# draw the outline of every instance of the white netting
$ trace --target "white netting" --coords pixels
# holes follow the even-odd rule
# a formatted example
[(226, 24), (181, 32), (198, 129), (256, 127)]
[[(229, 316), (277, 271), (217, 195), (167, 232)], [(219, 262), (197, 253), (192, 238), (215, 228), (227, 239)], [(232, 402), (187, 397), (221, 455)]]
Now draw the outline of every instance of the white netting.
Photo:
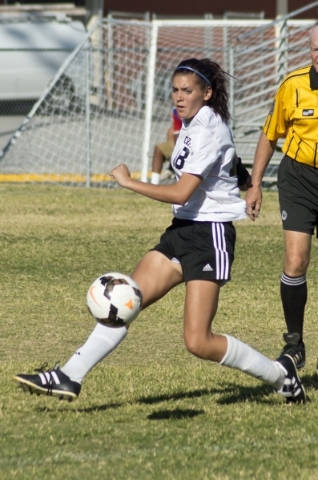
[(42, 181), (83, 184), (90, 182), (95, 184), (107, 182), (106, 174), (112, 166), (120, 162), (128, 163), (133, 170), (140, 169), (140, 142), (143, 136), (144, 124), (143, 111), (136, 103), (133, 90), (133, 79), (139, 71), (145, 71), (147, 59), (147, 33), (150, 25), (111, 26), (111, 33), (109, 29), (109, 24), (104, 22), (99, 25), (62, 68), (52, 85), (33, 109), (11, 142), (1, 161), (1, 172), (12, 175), (12, 179), (31, 181)]
[[(264, 29), (260, 29), (238, 37), (238, 41), (233, 50), (233, 70), (235, 78), (233, 92), (233, 116), (234, 120), (232, 126), (238, 151), (242, 158), (252, 158), (262, 125), (273, 101), (274, 96), (279, 84), (288, 73), (297, 68), (310, 64), (311, 60), (309, 48), (309, 32), (315, 20), (302, 21), (291, 20), (287, 22), (277, 23)], [(281, 153), (278, 148), (273, 157), (272, 164), (281, 159)], [(269, 172), (273, 169), (269, 168)]]
[(155, 20), (148, 22), (104, 20), (91, 32), (84, 44), (68, 59), (51, 85), (33, 109), (4, 151), (0, 163), (0, 176), (2, 180), (55, 182), (71, 184), (112, 185), (108, 173), (112, 167), (122, 162), (127, 164), (136, 177), (145, 180), (151, 167), (151, 160), (154, 144), (164, 141), (170, 122), (171, 103), (170, 94), (171, 89), (170, 80), (171, 72), (182, 59), (193, 57), (211, 57), (233, 76), (230, 85), (230, 107), (233, 117), (232, 127), (239, 155), (245, 160), (252, 160), (260, 130), (271, 103), (279, 81), (287, 72), (310, 61), (308, 42), (308, 32), (314, 21), (289, 21), (282, 24), (271, 24), (267, 21), (217, 20)]

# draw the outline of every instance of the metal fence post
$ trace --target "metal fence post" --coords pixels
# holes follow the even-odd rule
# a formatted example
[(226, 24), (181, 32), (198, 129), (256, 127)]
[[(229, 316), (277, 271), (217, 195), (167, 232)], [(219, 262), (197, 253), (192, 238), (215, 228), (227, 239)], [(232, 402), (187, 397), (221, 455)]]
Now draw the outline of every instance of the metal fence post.
[(88, 45), (85, 57), (86, 59), (86, 92), (85, 96), (86, 102), (86, 107), (85, 111), (86, 115), (85, 117), (86, 131), (86, 187), (91, 187), (91, 182), (90, 178), (91, 174), (91, 122), (90, 99), (90, 50)]
[(142, 162), (141, 179), (144, 183), (147, 181), (148, 169), (148, 158), (150, 143), (153, 104), (155, 84), (155, 72), (156, 60), (157, 46), (158, 26), (155, 20), (152, 23), (147, 25), (147, 28), (151, 27), (150, 44), (147, 61), (146, 84), (145, 109), (145, 120), (144, 135), (142, 149)]
[(233, 129), (234, 123), (234, 117), (235, 113), (234, 108), (235, 103), (234, 102), (234, 47), (230, 47), (229, 52), (229, 67), (230, 79), (229, 83), (230, 87), (229, 92), (229, 110), (231, 115), (230, 124), (230, 125)]

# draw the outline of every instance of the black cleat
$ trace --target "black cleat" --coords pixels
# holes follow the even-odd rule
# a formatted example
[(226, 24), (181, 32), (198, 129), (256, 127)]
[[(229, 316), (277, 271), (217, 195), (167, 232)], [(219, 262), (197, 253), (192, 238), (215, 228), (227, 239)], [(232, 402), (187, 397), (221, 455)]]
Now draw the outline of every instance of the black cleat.
[(21, 387), (25, 390), (38, 395), (42, 394), (50, 396), (58, 396), (60, 400), (64, 399), (71, 401), (77, 398), (81, 390), (81, 384), (72, 380), (59, 369), (59, 364), (57, 363), (53, 369), (45, 371), (44, 368), (47, 368), (47, 364), (42, 365), (42, 368), (34, 370), (41, 373), (31, 375), (25, 374), (19, 374), (14, 377), (14, 380), (18, 382)]
[(298, 376), (297, 369), (294, 360), (291, 356), (287, 355), (283, 355), (276, 360), (283, 368), (286, 374), (283, 387), (277, 392), (287, 399), (287, 403), (297, 403), (297, 404), (306, 402), (306, 393), (304, 388)]
[[(303, 341), (300, 341), (300, 335), (297, 333), (283, 333), (283, 338), (286, 343), (282, 351), (280, 356), (287, 355), (293, 358), (295, 364), (297, 369), (300, 369), (304, 367), (306, 360), (305, 345)], [(280, 357), (276, 359), (279, 360)]]

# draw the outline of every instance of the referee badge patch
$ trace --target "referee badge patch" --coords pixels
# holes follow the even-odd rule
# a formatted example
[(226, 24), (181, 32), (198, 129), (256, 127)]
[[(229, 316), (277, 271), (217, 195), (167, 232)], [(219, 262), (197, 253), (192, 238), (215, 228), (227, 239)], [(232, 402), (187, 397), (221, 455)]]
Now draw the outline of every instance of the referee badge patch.
[(284, 209), (281, 213), (281, 217), (283, 221), (287, 219), (287, 213)]
[(313, 116), (314, 114), (314, 109), (303, 109), (302, 111), (302, 115), (307, 117), (309, 116)]

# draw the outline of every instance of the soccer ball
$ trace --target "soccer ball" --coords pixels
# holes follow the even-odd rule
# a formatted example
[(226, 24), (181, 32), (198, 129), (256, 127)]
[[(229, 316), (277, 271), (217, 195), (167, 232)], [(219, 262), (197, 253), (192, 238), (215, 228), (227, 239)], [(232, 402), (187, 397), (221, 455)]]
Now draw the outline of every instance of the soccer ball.
[(111, 272), (103, 275), (96, 279), (89, 288), (87, 295), (87, 306), (92, 316), (100, 323), (104, 325), (116, 327), (128, 325), (135, 319), (141, 310), (142, 296), (141, 292), (135, 281), (128, 276), (118, 272)]

